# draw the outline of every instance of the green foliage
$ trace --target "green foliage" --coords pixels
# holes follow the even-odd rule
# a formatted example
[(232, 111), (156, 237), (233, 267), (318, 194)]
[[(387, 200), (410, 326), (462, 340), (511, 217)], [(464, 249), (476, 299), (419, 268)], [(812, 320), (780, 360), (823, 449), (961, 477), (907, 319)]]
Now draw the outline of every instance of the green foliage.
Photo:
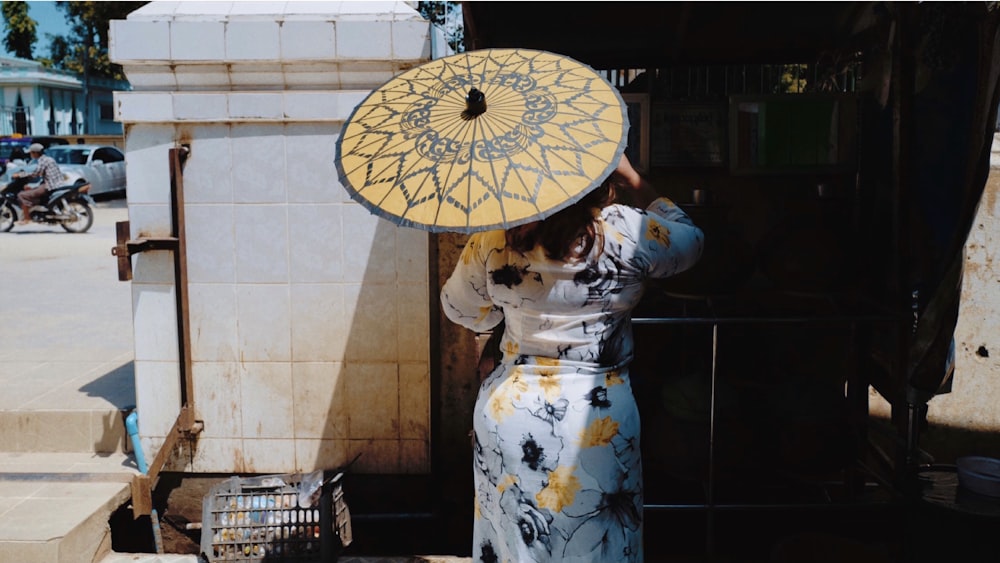
[(418, 6), (418, 11), (425, 18), (443, 31), (446, 40), (454, 52), (464, 52), (464, 25), (460, 2), (434, 1), (419, 1)]
[(121, 66), (111, 62), (108, 53), (110, 20), (123, 19), (130, 13), (148, 3), (143, 1), (57, 1), (56, 6), (63, 11), (71, 29), (69, 36), (50, 36), (50, 57), (42, 62), (52, 67), (92, 76), (125, 79)]
[(4, 38), (4, 45), (6, 49), (17, 57), (27, 59), (33, 59), (33, 46), (37, 39), (36, 34), (37, 23), (28, 14), (28, 3), (20, 1), (10, 1), (4, 0), (2, 4), (2, 10), (7, 32)]
[(66, 68), (55, 64), (55, 61), (63, 61), (72, 56), (72, 48), (64, 36), (54, 36), (47, 33), (47, 37), (50, 41), (49, 50), (50, 48), (50, 57), (43, 57), (39, 59), (45, 67), (62, 68)]

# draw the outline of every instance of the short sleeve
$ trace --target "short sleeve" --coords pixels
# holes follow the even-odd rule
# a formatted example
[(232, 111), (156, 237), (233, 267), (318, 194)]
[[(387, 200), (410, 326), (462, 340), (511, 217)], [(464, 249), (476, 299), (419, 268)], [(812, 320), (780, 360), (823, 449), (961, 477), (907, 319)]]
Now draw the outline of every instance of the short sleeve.
[(636, 255), (645, 264), (647, 276), (653, 278), (663, 278), (680, 273), (694, 266), (702, 254), (704, 242), (702, 232), (679, 207), (667, 198), (659, 198), (650, 205), (642, 216)]
[(487, 283), (487, 260), (490, 254), (502, 251), (506, 245), (503, 231), (491, 231), (472, 235), (467, 243), (453, 272), (442, 288), (441, 299), (443, 311), (447, 318), (453, 322), (477, 332), (484, 332), (496, 326), (504, 319), (503, 311), (492, 302), (489, 295)]

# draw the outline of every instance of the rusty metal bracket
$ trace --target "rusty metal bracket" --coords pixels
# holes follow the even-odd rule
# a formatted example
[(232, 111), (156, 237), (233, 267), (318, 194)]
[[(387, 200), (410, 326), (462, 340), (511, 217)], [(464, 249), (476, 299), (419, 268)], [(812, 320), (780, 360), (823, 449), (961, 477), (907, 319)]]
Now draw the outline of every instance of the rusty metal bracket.
[(133, 518), (150, 515), (153, 507), (152, 492), (158, 480), (159, 475), (167, 461), (168, 457), (183, 440), (190, 444), (197, 440), (197, 435), (204, 430), (204, 421), (196, 420), (189, 426), (184, 426), (187, 420), (195, 417), (190, 406), (184, 406), (160, 447), (159, 453), (152, 460), (146, 474), (134, 474), (131, 482), (132, 504)]
[(179, 246), (179, 239), (175, 237), (168, 237), (129, 239), (130, 225), (129, 221), (116, 222), (116, 235), (117, 245), (111, 249), (111, 255), (118, 257), (118, 269), (119, 281), (132, 281), (132, 270), (131, 255), (147, 251), (161, 250), (176, 251)]
[(190, 154), (190, 146), (182, 145), (169, 150), (169, 163), (172, 225), (170, 236), (130, 239), (130, 226), (128, 221), (116, 223), (117, 244), (112, 250), (112, 254), (118, 258), (119, 281), (130, 281), (132, 277), (131, 256), (141, 252), (160, 250), (167, 250), (173, 253), (181, 392), (181, 408), (171, 429), (150, 463), (146, 475), (135, 475), (132, 485), (133, 517), (152, 514), (152, 491), (161, 471), (176, 448), (182, 440), (194, 445), (204, 428), (204, 421), (196, 419), (195, 412), (189, 313), (184, 211), (183, 166)]

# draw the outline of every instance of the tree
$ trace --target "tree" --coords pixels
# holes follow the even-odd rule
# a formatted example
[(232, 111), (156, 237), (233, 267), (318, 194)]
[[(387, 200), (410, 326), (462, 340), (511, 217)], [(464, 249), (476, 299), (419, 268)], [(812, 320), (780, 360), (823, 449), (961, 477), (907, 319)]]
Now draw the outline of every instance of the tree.
[(110, 20), (123, 19), (130, 13), (148, 3), (143, 1), (116, 1), (112, 2), (90, 1), (59, 1), (55, 4), (64, 12), (71, 29), (69, 37), (59, 36), (51, 36), (50, 59), (44, 61), (53, 67), (91, 76), (125, 79), (121, 66), (110, 62), (108, 52)]
[(27, 59), (33, 59), (33, 46), (37, 39), (36, 34), (37, 23), (28, 14), (28, 3), (21, 1), (10, 1), (4, 0), (2, 4), (2, 10), (7, 32), (4, 38), (4, 45), (6, 49), (17, 57)]
[(419, 1), (418, 10), (421, 15), (443, 31), (447, 42), (454, 52), (464, 52), (464, 26), (460, 2), (434, 1)]

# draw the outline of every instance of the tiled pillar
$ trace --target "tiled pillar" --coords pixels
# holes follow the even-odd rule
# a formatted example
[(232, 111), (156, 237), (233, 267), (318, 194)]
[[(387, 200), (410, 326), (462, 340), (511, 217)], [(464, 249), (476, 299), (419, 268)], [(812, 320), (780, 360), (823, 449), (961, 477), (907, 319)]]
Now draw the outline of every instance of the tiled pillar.
[[(169, 469), (193, 472), (287, 472), (336, 467), (360, 455), (354, 470), (377, 473), (421, 473), (429, 471), (428, 235), (378, 219), (352, 200), (338, 182), (334, 161), (336, 139), (344, 120), (372, 88), (431, 56), (430, 25), (404, 2), (153, 2), (111, 25), (111, 58), (124, 66), (134, 91), (116, 93), (117, 118), (125, 124), (129, 214), (133, 238), (170, 233), (168, 150), (183, 143), (191, 148), (183, 174), (195, 412), (205, 425), (194, 451), (175, 454)], [(135, 255), (133, 287), (137, 405), (146, 457), (154, 455), (176, 415), (180, 399), (172, 258), (168, 251)]]

